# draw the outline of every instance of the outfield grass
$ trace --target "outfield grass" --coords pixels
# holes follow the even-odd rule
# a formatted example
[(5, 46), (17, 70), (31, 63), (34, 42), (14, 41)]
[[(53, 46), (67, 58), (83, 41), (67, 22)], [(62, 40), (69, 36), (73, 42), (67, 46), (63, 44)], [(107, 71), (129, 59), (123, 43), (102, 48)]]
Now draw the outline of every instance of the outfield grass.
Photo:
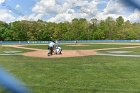
[(140, 58), (119, 57), (101, 56), (90, 56), (84, 57), (64, 58), (58, 58), (48, 59), (38, 58), (19, 56), (0, 56), (0, 64), (7, 69), (7, 71), (12, 73), (13, 74), (18, 78), (27, 84), (28, 87), (33, 90), (33, 93), (139, 93), (140, 91)]
[[(119, 44), (118, 45), (116, 44), (99, 44), (95, 43), (97, 44), (82, 44), (87, 46), (75, 46), (77, 45), (73, 46), (68, 46), (71, 44), (63, 44), (59, 46), (61, 46), (63, 50), (83, 50), (92, 49), (96, 49), (109, 48), (116, 48), (123, 47), (134, 46), (138, 46), (136, 45), (127, 45), (121, 44), (123, 45)], [(48, 50), (46, 49), (48, 49), (48, 45), (30, 45), (26, 46), (23, 47), (33, 48), (44, 49)]]
[(27, 57), (19, 56), (21, 57), (13, 56), (8, 57), (0, 56), (1, 62), (0, 60), (0, 64), (4, 66), (7, 70), (8, 71), (12, 73), (21, 80), (25, 82), (29, 88), (30, 88), (36, 93), (88, 93), (129, 93), (140, 92), (140, 63), (140, 59), (139, 58), (119, 57), (99, 56), (80, 57), (74, 58), (49, 59), (43, 59)]
[(31, 51), (32, 50), (22, 49), (21, 49), (9, 47), (0, 46), (0, 54), (3, 53), (5, 52), (3, 51), (20, 51), (18, 52), (23, 53)]
[[(101, 50), (97, 52), (100, 52), (100, 53), (113, 54), (113, 53), (109, 53), (109, 51), (128, 51), (128, 53), (122, 53), (122, 54), (127, 54), (127, 55), (140, 55), (140, 48), (111, 49), (111, 50)], [(121, 54), (121, 53), (120, 54)]]

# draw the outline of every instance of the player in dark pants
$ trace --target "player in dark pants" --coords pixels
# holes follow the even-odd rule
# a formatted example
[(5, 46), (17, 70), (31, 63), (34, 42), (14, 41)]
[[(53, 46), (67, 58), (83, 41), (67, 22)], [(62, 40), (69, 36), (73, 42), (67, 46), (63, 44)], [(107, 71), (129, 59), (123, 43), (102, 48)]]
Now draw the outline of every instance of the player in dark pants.
[(49, 50), (48, 55), (49, 56), (53, 54), (53, 51), (55, 46), (55, 42), (53, 41), (52, 40), (49, 44), (48, 49)]
[(53, 53), (53, 49), (55, 48), (51, 47), (48, 47), (49, 53), (47, 54), (52, 55)]

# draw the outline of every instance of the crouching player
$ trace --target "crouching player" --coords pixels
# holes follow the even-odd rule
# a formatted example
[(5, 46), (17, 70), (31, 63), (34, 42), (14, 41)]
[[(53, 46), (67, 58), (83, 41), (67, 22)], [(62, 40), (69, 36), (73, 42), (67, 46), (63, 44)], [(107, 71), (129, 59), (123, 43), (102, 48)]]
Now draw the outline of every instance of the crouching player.
[(62, 54), (62, 48), (59, 46), (57, 46), (55, 50), (55, 54)]

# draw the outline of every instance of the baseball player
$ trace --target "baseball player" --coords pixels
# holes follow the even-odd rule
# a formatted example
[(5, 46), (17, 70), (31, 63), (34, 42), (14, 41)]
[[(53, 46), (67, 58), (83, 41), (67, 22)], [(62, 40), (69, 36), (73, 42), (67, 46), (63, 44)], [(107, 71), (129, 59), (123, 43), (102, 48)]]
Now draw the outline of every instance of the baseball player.
[(59, 45), (56, 47), (55, 54), (62, 54), (62, 49)]
[(74, 41), (75, 45), (77, 44), (77, 41)]
[(49, 56), (53, 54), (53, 51), (55, 46), (55, 42), (53, 41), (52, 40), (49, 44), (48, 49), (49, 50), (48, 55)]

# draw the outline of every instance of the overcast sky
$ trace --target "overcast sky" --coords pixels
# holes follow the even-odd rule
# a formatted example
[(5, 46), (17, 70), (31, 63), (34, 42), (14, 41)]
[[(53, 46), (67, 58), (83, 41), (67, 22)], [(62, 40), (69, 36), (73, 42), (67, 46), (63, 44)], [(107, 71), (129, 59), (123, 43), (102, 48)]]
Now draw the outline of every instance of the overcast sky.
[[(122, 16), (126, 19), (124, 20), (129, 20), (133, 22), (140, 22), (140, 11), (137, 9), (133, 9), (129, 7), (123, 6), (125, 5), (121, 3), (116, 0), (0, 0), (0, 19), (1, 21), (12, 22), (18, 20), (36, 20), (41, 19), (46, 21), (55, 22), (59, 22), (70, 21), (74, 18), (85, 18), (88, 20), (93, 19), (91, 18), (96, 18), (100, 20), (107, 18), (109, 16), (115, 18), (119, 16)], [(133, 0), (139, 2), (140, 0)]]

